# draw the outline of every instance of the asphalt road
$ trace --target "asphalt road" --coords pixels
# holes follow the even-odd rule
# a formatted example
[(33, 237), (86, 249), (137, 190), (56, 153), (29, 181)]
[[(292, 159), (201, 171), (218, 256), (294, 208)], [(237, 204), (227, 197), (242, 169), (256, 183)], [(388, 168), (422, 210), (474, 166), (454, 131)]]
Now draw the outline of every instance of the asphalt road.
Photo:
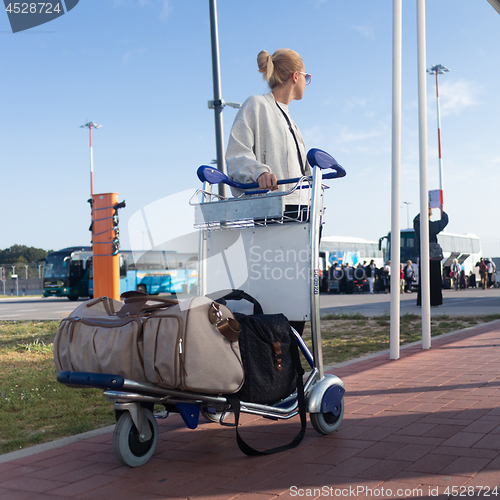
[[(443, 290), (443, 305), (436, 307), (431, 307), (431, 316), (442, 315), (459, 316), (496, 314), (500, 313), (500, 288), (483, 290), (476, 288), (461, 291), (449, 290)], [(367, 316), (376, 316), (390, 313), (390, 307), (391, 294), (354, 294), (352, 295), (322, 295), (320, 301), (322, 315), (338, 313), (349, 314), (361, 313)], [(408, 313), (421, 314), (421, 307), (416, 306), (417, 293), (410, 293), (400, 294), (400, 311), (401, 315)]]
[[(0, 299), (0, 320), (59, 320), (66, 316), (77, 307), (80, 301), (72, 302), (64, 298), (17, 297), (13, 298)], [(443, 306), (431, 308), (431, 315), (480, 315), (500, 313), (500, 288), (483, 290), (477, 288), (461, 291), (443, 290)], [(325, 294), (320, 296), (321, 311), (322, 315), (336, 313), (350, 314), (361, 313), (367, 316), (373, 316), (389, 314), (391, 294), (357, 294), (347, 295)], [(416, 306), (416, 293), (400, 295), (400, 310), (402, 315), (408, 313), (421, 314), (421, 308)]]
[(0, 320), (59, 320), (65, 317), (79, 305), (80, 301), (72, 302), (65, 298), (52, 298), (30, 297), (17, 297), (0, 299)]

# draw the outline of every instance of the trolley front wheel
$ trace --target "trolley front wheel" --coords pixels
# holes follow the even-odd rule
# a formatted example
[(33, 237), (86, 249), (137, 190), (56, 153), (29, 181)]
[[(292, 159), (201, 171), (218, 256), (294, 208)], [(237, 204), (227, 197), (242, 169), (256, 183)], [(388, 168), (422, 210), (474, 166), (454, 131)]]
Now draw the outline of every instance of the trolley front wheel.
[(131, 467), (138, 467), (144, 465), (150, 459), (154, 452), (157, 444), (158, 436), (158, 430), (157, 423), (155, 418), (150, 410), (144, 409), (151, 432), (151, 437), (148, 441), (142, 442), (139, 439), (139, 433), (132, 420), (130, 413), (127, 411), (123, 412), (119, 418), (115, 427), (113, 438), (113, 447), (116, 457), (123, 465), (127, 465)]
[(310, 417), (311, 423), (316, 431), (322, 434), (327, 435), (333, 433), (339, 426), (342, 420), (344, 412), (344, 404), (343, 399), (340, 403), (340, 412), (336, 417), (333, 412), (321, 413), (310, 413)]
[(201, 415), (209, 422), (214, 423), (219, 423), (223, 413), (218, 411), (212, 412), (206, 407), (202, 407), (200, 411)]

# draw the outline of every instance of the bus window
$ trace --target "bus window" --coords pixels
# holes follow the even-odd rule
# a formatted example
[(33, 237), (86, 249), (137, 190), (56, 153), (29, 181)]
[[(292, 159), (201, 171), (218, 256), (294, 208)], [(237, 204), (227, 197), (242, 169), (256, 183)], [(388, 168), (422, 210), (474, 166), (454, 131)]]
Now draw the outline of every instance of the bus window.
[(120, 252), (119, 257), (119, 262), (120, 274), (120, 278), (123, 278), (127, 276), (127, 272), (128, 268), (127, 261), (126, 257), (122, 254)]

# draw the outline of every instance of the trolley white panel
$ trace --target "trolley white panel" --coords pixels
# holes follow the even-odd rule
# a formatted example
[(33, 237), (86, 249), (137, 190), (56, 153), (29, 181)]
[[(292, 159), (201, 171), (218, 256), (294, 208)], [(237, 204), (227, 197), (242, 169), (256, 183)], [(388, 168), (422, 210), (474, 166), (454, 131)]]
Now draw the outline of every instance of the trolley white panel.
[[(218, 231), (202, 231), (206, 255), (204, 266), (205, 291), (209, 293), (224, 289), (242, 289), (257, 299), (263, 307), (264, 313), (283, 313), (291, 321), (310, 320), (309, 268), (310, 264), (309, 237), (310, 224), (306, 223), (290, 222), (283, 224), (273, 224), (263, 227), (259, 226)], [(233, 303), (231, 308), (238, 310), (239, 304)]]

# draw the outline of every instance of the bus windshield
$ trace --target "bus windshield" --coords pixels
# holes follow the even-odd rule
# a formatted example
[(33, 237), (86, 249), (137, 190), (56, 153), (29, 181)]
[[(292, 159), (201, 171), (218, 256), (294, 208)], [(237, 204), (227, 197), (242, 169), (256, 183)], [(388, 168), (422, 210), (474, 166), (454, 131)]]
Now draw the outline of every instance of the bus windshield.
[(48, 255), (44, 264), (44, 278), (56, 278), (60, 279), (69, 277), (70, 262), (70, 258), (68, 255), (61, 253), (52, 253)]
[[(409, 260), (416, 264), (419, 252), (415, 245), (415, 234), (413, 230), (410, 231), (401, 231), (400, 248), (400, 258), (402, 263), (405, 263)], [(391, 250), (391, 234), (388, 235), (387, 249), (385, 257), (385, 261), (390, 260)]]

